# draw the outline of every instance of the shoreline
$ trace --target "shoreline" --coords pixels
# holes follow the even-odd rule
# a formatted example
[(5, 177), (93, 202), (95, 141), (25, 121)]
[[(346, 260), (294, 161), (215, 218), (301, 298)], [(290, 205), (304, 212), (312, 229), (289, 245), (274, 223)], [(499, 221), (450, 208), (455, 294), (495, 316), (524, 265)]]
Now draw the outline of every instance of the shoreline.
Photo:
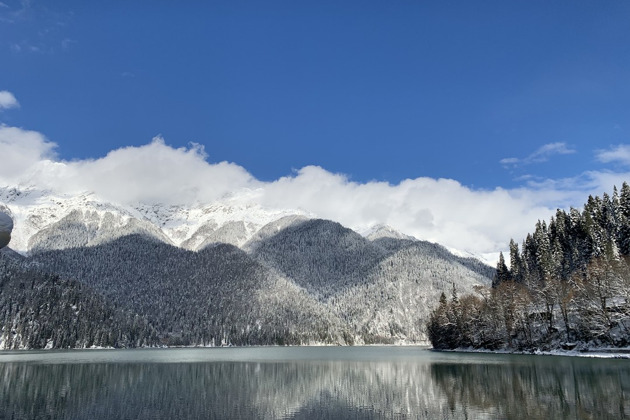
[(564, 350), (560, 349), (544, 351), (542, 350), (524, 351), (503, 349), (501, 350), (476, 349), (470, 348), (446, 349), (436, 349), (431, 347), (429, 350), (437, 352), (468, 353), (503, 354), (546, 356), (554, 356), (577, 357), (611, 359), (630, 359), (630, 348), (626, 347), (622, 348), (595, 348), (580, 350)]
[(165, 345), (151, 346), (127, 347), (101, 347), (97, 346), (68, 348), (56, 348), (52, 347), (40, 348), (28, 348), (6, 349), (0, 348), (0, 352), (19, 352), (40, 351), (44, 352), (49, 351), (74, 351), (111, 350), (124, 350), (147, 349), (227, 349), (250, 348), (297, 348), (301, 347), (305, 348), (320, 347), (345, 347), (349, 348), (358, 347), (418, 347), (424, 350), (434, 350), (429, 344), (423, 343), (387, 344), (370, 344), (344, 345), (325, 343), (308, 343), (310, 344), (294, 345), (228, 345), (220, 346), (200, 345), (178, 346), (180, 345), (169, 346)]

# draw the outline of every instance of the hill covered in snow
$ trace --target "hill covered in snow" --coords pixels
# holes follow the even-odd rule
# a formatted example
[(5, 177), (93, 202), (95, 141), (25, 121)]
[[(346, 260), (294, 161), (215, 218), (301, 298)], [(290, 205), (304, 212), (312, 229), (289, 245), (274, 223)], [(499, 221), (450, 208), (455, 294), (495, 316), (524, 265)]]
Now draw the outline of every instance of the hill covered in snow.
[[(15, 273), (32, 278), (31, 284), (58, 278), (55, 287), (80, 288), (81, 293), (61, 304), (73, 308), (79, 304), (93, 327), (55, 336), (46, 329), (27, 329), (28, 325), (46, 324), (47, 311), (26, 311), (3, 320), (2, 341), (4, 347), (80, 347), (103, 344), (118, 346), (157, 345), (200, 345), (426, 343), (425, 325), (432, 304), (442, 292), (455, 287), (463, 293), (472, 291), (475, 285), (489, 285), (495, 270), (474, 259), (456, 256), (441, 246), (412, 238), (386, 226), (377, 226), (362, 235), (335, 222), (315, 218), (301, 211), (265, 209), (234, 196), (217, 203), (196, 206), (126, 205), (105, 202), (92, 194), (66, 196), (30, 189), (0, 188), (0, 200), (10, 207), (16, 222), (11, 248), (23, 255), (12, 254), (6, 249), (0, 256), (0, 265), (14, 267), (4, 271), (3, 287), (10, 285), (13, 299), (21, 299), (21, 286), (15, 286)], [(97, 320), (105, 311), (121, 321), (112, 325)], [(96, 304), (94, 312), (81, 299), (84, 294)], [(113, 329), (107, 340), (95, 341), (94, 336), (105, 337), (102, 329)], [(12, 331), (28, 331), (17, 338)]]

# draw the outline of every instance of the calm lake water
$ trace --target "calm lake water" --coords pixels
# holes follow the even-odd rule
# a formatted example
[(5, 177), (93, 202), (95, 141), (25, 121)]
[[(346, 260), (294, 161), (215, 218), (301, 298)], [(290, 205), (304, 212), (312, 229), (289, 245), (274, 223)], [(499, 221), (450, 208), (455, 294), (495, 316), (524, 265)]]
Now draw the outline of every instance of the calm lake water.
[(630, 360), (592, 359), (568, 357), (442, 353), (414, 347), (267, 347), (261, 348), (167, 349), (56, 351), (0, 352), (0, 419), (539, 419), (622, 419), (630, 416)]

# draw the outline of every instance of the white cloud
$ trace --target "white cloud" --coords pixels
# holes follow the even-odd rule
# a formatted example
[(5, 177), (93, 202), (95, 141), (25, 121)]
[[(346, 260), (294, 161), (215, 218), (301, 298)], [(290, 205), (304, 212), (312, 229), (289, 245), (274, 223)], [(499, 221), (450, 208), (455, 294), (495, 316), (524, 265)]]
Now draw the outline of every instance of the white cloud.
[(162, 138), (156, 136), (151, 143), (138, 147), (126, 147), (112, 151), (101, 159), (63, 162), (42, 161), (25, 169), (23, 183), (28, 182), (58, 191), (70, 193), (74, 192), (91, 191), (106, 199), (121, 203), (140, 202), (174, 204), (181, 203), (210, 202), (228, 194), (246, 188), (254, 188), (259, 184), (243, 167), (225, 162), (209, 164), (202, 146), (194, 144), (187, 148), (173, 148), (165, 144)]
[(332, 174), (319, 167), (307, 167), (298, 172), (295, 176), (284, 178), (266, 185), (262, 201), (263, 205), (299, 208), (313, 212), (321, 217), (338, 221), (344, 225), (359, 229), (363, 229), (377, 223), (385, 223), (414, 236), (446, 245), (479, 253), (493, 252), (503, 248), (511, 236), (519, 237), (540, 218), (549, 215), (552, 210), (540, 203), (532, 202), (530, 197), (521, 197), (503, 189), (487, 191), (473, 190), (453, 180), (445, 179), (420, 178), (407, 180), (395, 185), (382, 182), (358, 183), (350, 182), (343, 176)]
[(478, 254), (491, 254), (506, 249), (510, 238), (521, 241), (539, 219), (548, 219), (558, 207), (581, 206), (589, 194), (600, 194), (623, 182), (630, 174), (607, 172), (588, 172), (577, 177), (558, 180), (530, 181), (523, 187), (509, 190), (498, 188), (487, 190), (472, 189), (453, 180), (425, 178), (409, 179), (396, 184), (381, 182), (359, 183), (316, 166), (307, 166), (288, 176), (269, 182), (258, 181), (242, 167), (228, 162), (210, 163), (202, 146), (193, 144), (184, 148), (172, 148), (159, 136), (145, 146), (119, 148), (95, 160), (61, 161), (53, 154), (56, 146), (39, 133), (0, 125), (0, 185), (33, 185), (66, 193), (91, 191), (111, 201), (123, 203), (137, 202), (175, 204), (209, 203), (226, 196), (246, 192), (247, 200), (272, 208), (301, 209), (323, 218), (334, 220), (359, 231), (378, 223), (386, 223), (407, 234)]
[(12, 108), (19, 107), (19, 103), (15, 97), (11, 92), (3, 90), (4, 91), (0, 91), (0, 110), (4, 109), (8, 109)]
[(596, 157), (600, 162), (607, 163), (615, 162), (620, 163), (626, 165), (630, 165), (630, 145), (623, 144), (612, 147), (607, 150), (600, 150), (596, 151)]
[(54, 151), (56, 145), (48, 141), (44, 136), (37, 132), (24, 130), (19, 128), (0, 125), (0, 180), (4, 180), (7, 183), (28, 182), (28, 176), (37, 170), (37, 168), (49, 161), (55, 157)]
[(503, 166), (512, 167), (545, 162), (549, 160), (549, 158), (555, 155), (563, 155), (576, 153), (576, 150), (572, 149), (563, 142), (548, 143), (542, 146), (525, 158), (517, 158), (513, 157), (501, 159), (500, 162)]

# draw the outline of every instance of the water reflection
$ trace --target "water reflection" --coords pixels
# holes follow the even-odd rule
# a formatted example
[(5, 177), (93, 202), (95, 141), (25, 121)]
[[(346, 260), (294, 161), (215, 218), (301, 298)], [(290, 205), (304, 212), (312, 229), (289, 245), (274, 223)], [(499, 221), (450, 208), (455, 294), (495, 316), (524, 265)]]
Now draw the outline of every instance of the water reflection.
[[(264, 349), (258, 361), (206, 361), (170, 363), (147, 360), (139, 361), (136, 352), (132, 363), (123, 356), (119, 362), (52, 363), (9, 361), (0, 364), (0, 419), (279, 419), (380, 419), (384, 418), (453, 419), (474, 418), (583, 419), (620, 419), (627, 415), (630, 389), (630, 362), (619, 361), (529, 357), (444, 355), (423, 351), (409, 352), (409, 357), (392, 356), (389, 362), (383, 356), (389, 350), (348, 348), (342, 361), (330, 357), (330, 350), (322, 349), (324, 355), (283, 361), (264, 361)], [(358, 352), (356, 361), (346, 353)]]
[(542, 357), (532, 362), (528, 361), (536, 356), (520, 356), (509, 364), (458, 364), (438, 363), (431, 365), (431, 374), (436, 384), (446, 395), (449, 407), (453, 411), (464, 411), (468, 408), (475, 407), (484, 411), (494, 410), (496, 418), (508, 419), (623, 419), (630, 415), (630, 361), (592, 360), (553, 357), (549, 358)]

